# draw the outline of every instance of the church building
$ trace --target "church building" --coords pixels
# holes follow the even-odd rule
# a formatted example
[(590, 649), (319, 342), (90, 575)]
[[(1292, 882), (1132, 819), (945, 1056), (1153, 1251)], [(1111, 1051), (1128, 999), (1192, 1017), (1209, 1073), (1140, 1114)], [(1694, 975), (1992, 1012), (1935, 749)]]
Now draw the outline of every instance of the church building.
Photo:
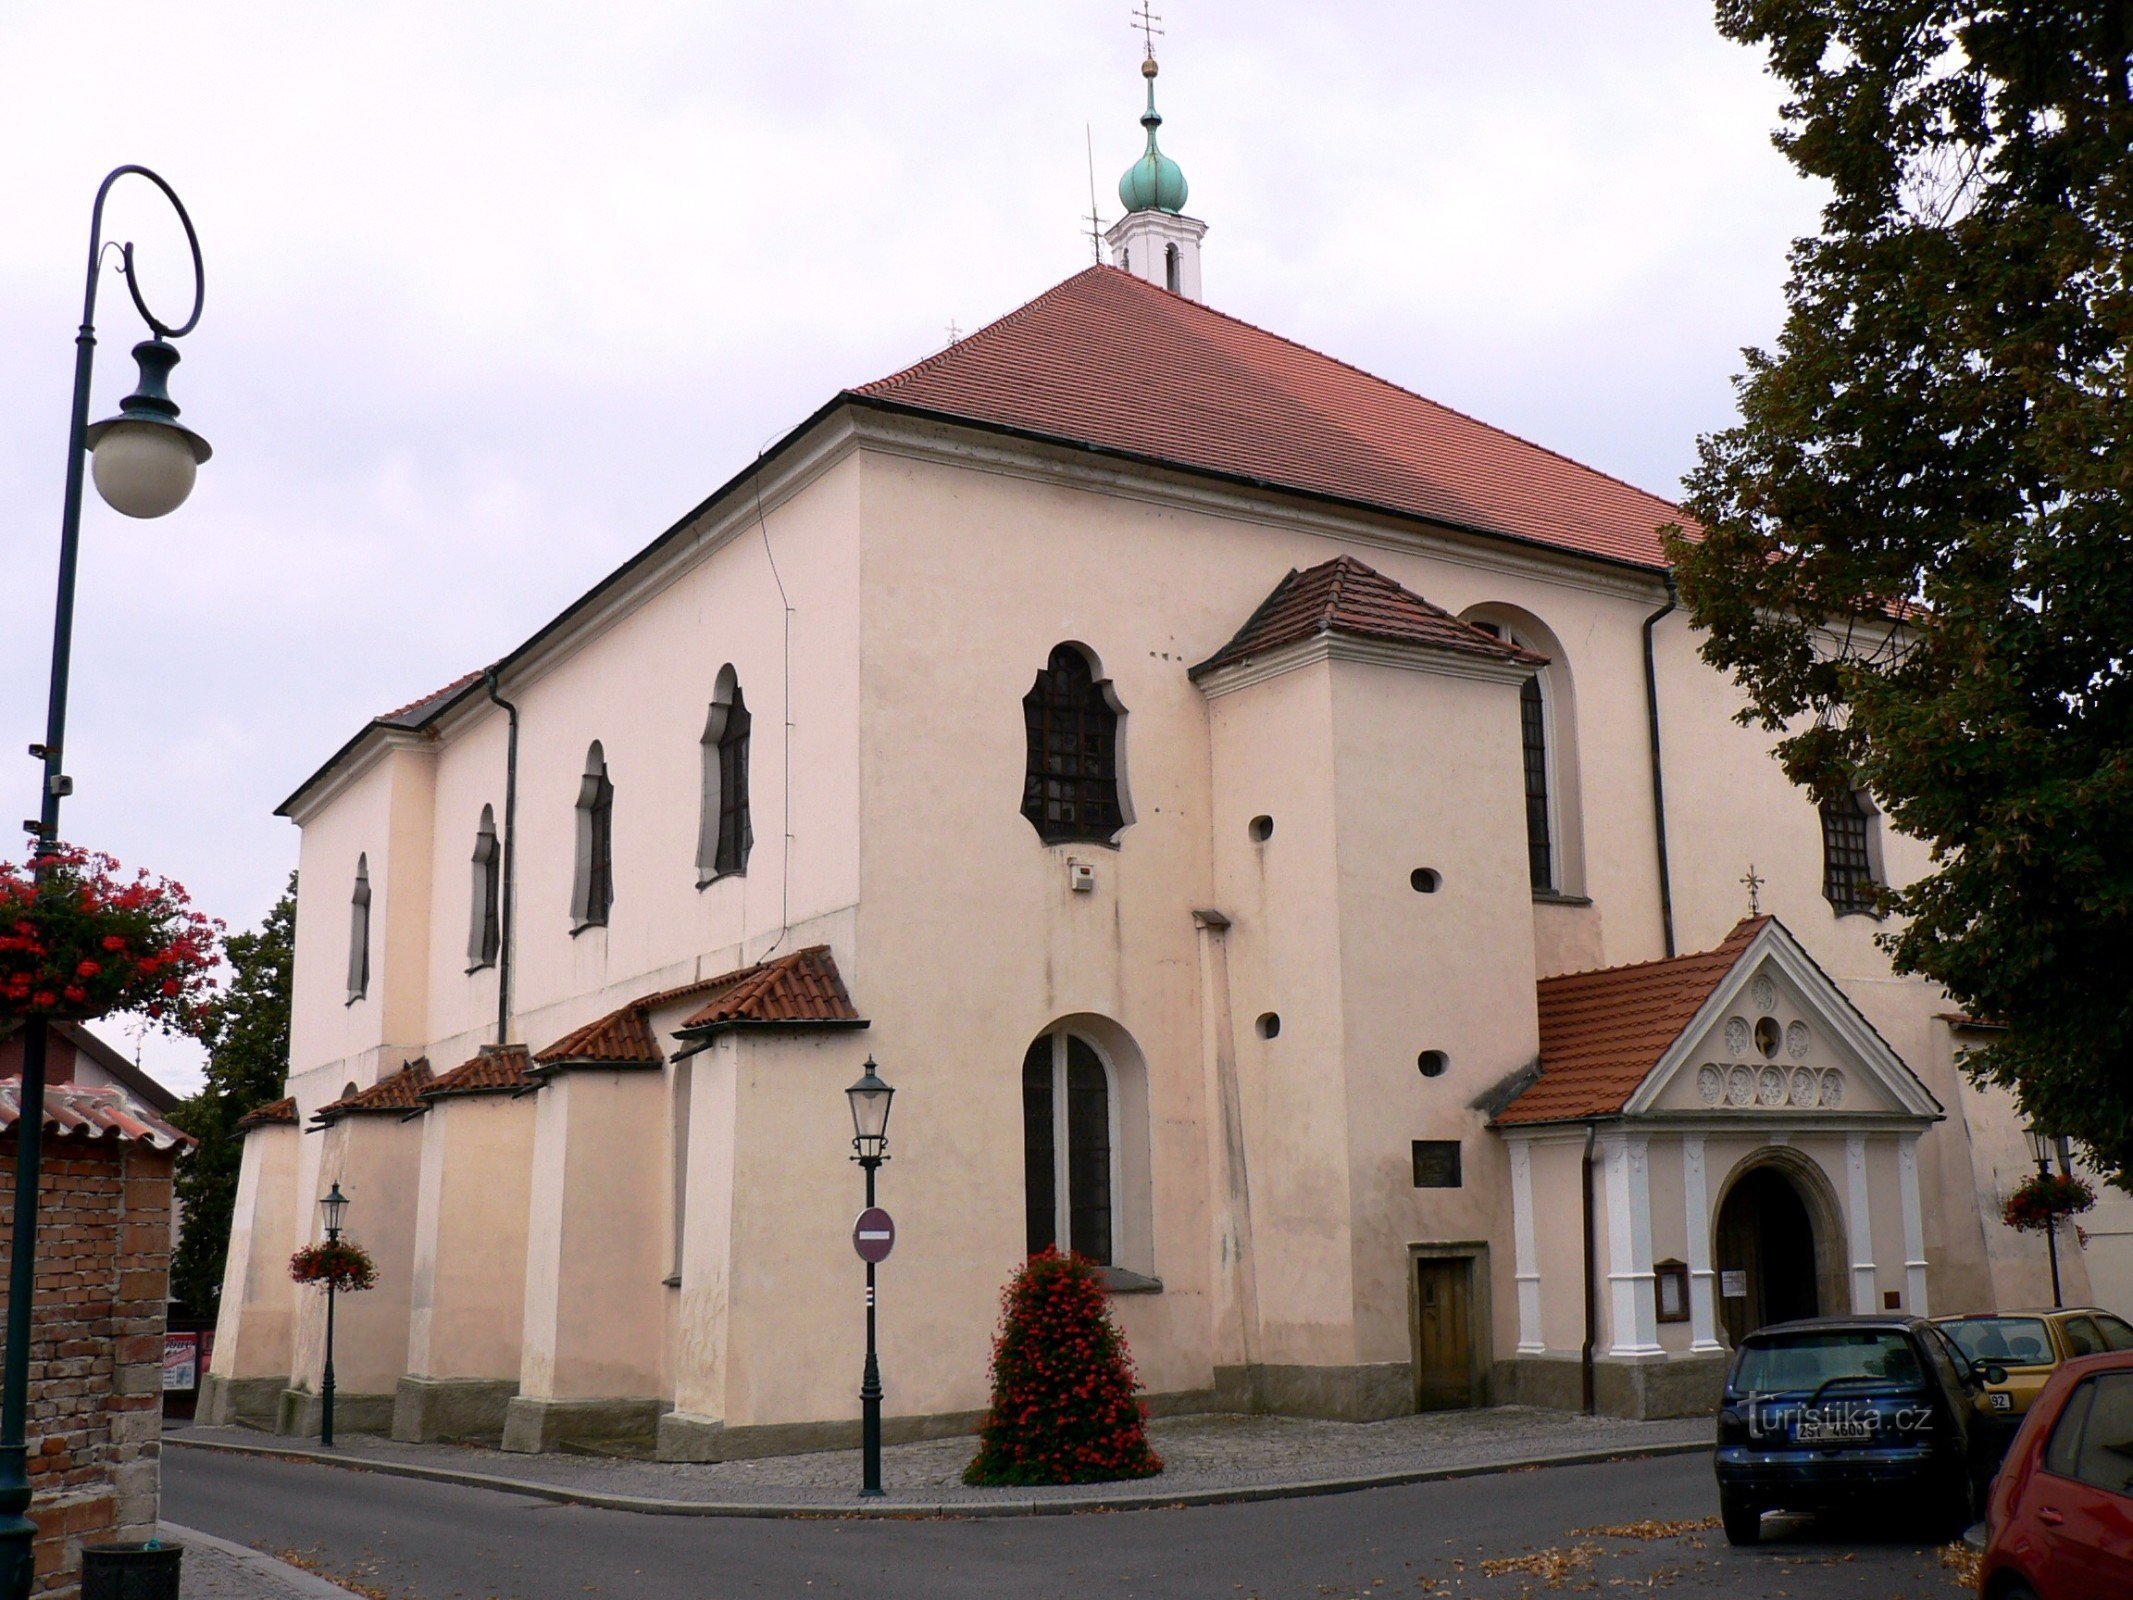
[[(1110, 257), (907, 370), (844, 390), (505, 657), (362, 727), (284, 803), (302, 844), (288, 1097), (251, 1118), (205, 1416), (293, 1433), (317, 1429), (325, 1306), (286, 1271), (336, 1183), (379, 1285), (338, 1303), (339, 1426), (538, 1450), (606, 1439), (701, 1461), (854, 1441), (864, 1340), (847, 1088), (871, 1059), (896, 1092), (879, 1192), (899, 1235), (878, 1276), (889, 1438), (968, 1431), (983, 1406), (1000, 1286), (1030, 1253), (1057, 1244), (1103, 1263), (1151, 1405), (1359, 1419), (1508, 1400), (1647, 1417), (1708, 1408), (1731, 1343), (1764, 1322), (1819, 1312), (1965, 1310), (2048, 1299), (2041, 1240), (2002, 1227), (1999, 1202), (2032, 1169), (2015, 1111), (1957, 1067), (1983, 1034), (1931, 986), (1889, 970), (1871, 892), (1929, 869), (1862, 792), (1822, 808), (1787, 782), (1676, 603), (1660, 530), (1684, 521), (1672, 504), (1262, 329), (1210, 305), (1184, 173), (1160, 148), (1151, 58), (1143, 154), (1124, 176)], [(2068, 1238), (2068, 1300), (2091, 1291)]]

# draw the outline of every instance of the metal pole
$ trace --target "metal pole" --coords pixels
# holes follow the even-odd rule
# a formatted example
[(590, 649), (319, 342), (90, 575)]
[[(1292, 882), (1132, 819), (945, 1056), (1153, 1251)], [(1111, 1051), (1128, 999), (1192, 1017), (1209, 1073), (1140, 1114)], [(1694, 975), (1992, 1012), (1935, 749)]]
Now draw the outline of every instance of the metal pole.
[[(336, 1281), (330, 1274), (326, 1280), (327, 1297), (324, 1361), (321, 1388), (322, 1408), (321, 1447), (334, 1446), (334, 1416), (335, 1380), (333, 1359), (335, 1323)], [(330, 1225), (326, 1230), (328, 1243), (338, 1243), (341, 1229)], [(339, 1193), (337, 1183), (334, 1189), (335, 1195)]]
[[(861, 1391), (862, 1409), (863, 1499), (884, 1496), (881, 1478), (881, 1406), (883, 1393), (878, 1362), (876, 1338), (876, 1297), (875, 1264), (870, 1260), (866, 1265), (866, 1354)], [(865, 1174), (866, 1204), (870, 1210), (875, 1204), (875, 1176), (879, 1161), (864, 1158), (861, 1163)]]
[[(2060, 1309), (2063, 1305), (2059, 1260), (2056, 1244), (2056, 1209), (2050, 1205), (2047, 1197), (2047, 1240), (2051, 1271), (2054, 1309)], [(2039, 1159), (2037, 1163), (2040, 1179), (2049, 1179), (2049, 1159)]]
[[(26, 1022), (17, 1143), (15, 1203), (4, 1372), (0, 1372), (0, 1600), (26, 1600), (35, 1581), (34, 1524), (27, 1515), (33, 1492), (28, 1480), (26, 1427), (47, 1044), (46, 1022), (34, 1016)], [(87, 426), (95, 343), (94, 319), (104, 197), (124, 168), (104, 179), (94, 202), (83, 315), (78, 334), (63, 507), (45, 741), (30, 752), (43, 762), (41, 808), (33, 845), (37, 878), (44, 878), (48, 852), (56, 845), (63, 784), (63, 759)]]

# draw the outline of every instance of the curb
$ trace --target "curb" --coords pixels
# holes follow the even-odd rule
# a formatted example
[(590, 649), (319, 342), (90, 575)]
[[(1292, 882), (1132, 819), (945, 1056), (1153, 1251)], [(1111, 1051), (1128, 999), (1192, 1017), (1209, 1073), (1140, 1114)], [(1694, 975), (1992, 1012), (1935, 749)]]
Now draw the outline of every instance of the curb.
[(166, 1520), (160, 1524), (161, 1531), (171, 1536), (170, 1542), (215, 1552), (238, 1564), (297, 1600), (350, 1600), (350, 1590), (260, 1551)]
[(873, 1506), (818, 1502), (723, 1502), (664, 1499), (615, 1494), (477, 1472), (347, 1456), (285, 1446), (171, 1438), (164, 1439), (165, 1447), (275, 1459), (482, 1489), (569, 1504), (648, 1515), (798, 1519), (952, 1519), (1151, 1510), (1303, 1498), (1546, 1468), (1706, 1453), (1713, 1447), (1705, 1442), (1651, 1444), (1542, 1454), (1500, 1461), (1417, 1468), (1353, 1476), (1299, 1480), (1282, 1483), (1066, 1498), (894, 1504)]

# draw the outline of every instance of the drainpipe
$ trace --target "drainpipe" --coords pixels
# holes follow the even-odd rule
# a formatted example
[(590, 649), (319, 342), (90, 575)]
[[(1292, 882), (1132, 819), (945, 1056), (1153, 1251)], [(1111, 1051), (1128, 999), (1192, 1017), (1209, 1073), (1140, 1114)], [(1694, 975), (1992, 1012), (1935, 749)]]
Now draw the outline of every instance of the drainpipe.
[(1673, 573), (1669, 568), (1664, 575), (1666, 602), (1643, 622), (1643, 659), (1647, 697), (1649, 751), (1658, 869), (1659, 902), (1663, 928), (1665, 956), (1672, 958), (1676, 953), (1663, 783), (1660, 719), (1654, 649), (1654, 630), (1657, 624), (1678, 607), (1678, 593)]
[(1587, 1415), (1596, 1415), (1595, 1366), (1594, 1362), (1597, 1322), (1595, 1213), (1593, 1175), (1593, 1160), (1597, 1123), (1588, 1122), (1581, 1162), (1582, 1224), (1584, 1304), (1584, 1337), (1581, 1356), (1582, 1408)]
[(498, 670), (492, 666), (484, 674), (488, 698), (506, 713), (508, 719), (501, 892), (499, 910), (498, 992), (496, 1042), (500, 1047), (508, 1042), (512, 991), (512, 979), (517, 773), (520, 719), (517, 706), (500, 695)]

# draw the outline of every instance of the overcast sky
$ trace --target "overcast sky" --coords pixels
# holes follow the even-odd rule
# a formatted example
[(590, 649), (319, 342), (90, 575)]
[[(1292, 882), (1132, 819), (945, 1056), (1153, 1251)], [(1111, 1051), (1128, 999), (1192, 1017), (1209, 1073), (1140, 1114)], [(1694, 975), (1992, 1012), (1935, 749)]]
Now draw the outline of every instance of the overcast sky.
[[(1105, 220), (1141, 140), (1139, 50), (1124, 0), (633, 0), (623, 5), (11, 0), (0, 11), (0, 538), (6, 573), (0, 749), (40, 738), (71, 367), (93, 189), (111, 166), (135, 161), (163, 172), (191, 207), (207, 258), (208, 302), (172, 390), (216, 452), (189, 504), (163, 522), (129, 523), (91, 498), (84, 524), (66, 835), (175, 876), (235, 928), (259, 919), (295, 861), (297, 834), (272, 808), (365, 720), (505, 652), (841, 387), (887, 374), (1037, 294), (1088, 262), (1086, 126)], [(1166, 0), (1160, 52), (1164, 147), (1188, 174), (1210, 303), (1664, 494), (1675, 493), (1699, 432), (1726, 424), (1740, 349), (1775, 335), (1787, 242), (1813, 228), (1816, 196), (1770, 147), (1778, 90), (1691, 0)], [(116, 193), (108, 232), (136, 240), (151, 302), (178, 308), (190, 290), (178, 236), (149, 187)], [(101, 300), (95, 416), (130, 389), (138, 321), (115, 273)], [(145, 1062), (182, 1089), (198, 1082), (191, 1048), (149, 1038)], [(35, 767), (0, 765), (19, 818), (35, 811)]]

